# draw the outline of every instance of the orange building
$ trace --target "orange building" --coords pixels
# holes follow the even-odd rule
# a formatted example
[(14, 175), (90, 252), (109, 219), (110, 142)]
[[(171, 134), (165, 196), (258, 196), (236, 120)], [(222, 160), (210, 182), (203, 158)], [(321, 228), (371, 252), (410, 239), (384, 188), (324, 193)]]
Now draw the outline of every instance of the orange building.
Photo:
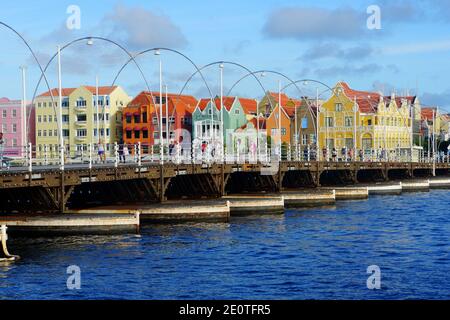
[(185, 95), (171, 94), (163, 95), (161, 99), (162, 106), (162, 110), (160, 110), (160, 92), (150, 92), (144, 91), (134, 98), (123, 111), (123, 131), (124, 143), (129, 144), (137, 144), (139, 141), (143, 147), (143, 152), (147, 153), (150, 145), (160, 145), (160, 111), (162, 112), (162, 128), (164, 143), (166, 145), (171, 142), (179, 141), (189, 138), (192, 127), (192, 113), (197, 104), (197, 100), (193, 96)]

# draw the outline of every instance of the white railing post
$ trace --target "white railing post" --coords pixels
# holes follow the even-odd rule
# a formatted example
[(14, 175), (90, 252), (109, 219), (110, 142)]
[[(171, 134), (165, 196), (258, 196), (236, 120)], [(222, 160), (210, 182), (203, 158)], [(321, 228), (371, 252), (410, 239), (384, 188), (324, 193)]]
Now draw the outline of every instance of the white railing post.
[(138, 156), (137, 152), (138, 154), (137, 148), (137, 144), (134, 144), (134, 162), (137, 163), (138, 161), (137, 156)]
[(62, 145), (61, 144), (59, 148), (60, 152), (60, 170), (63, 171), (64, 171), (64, 157), (65, 159), (64, 150), (64, 146)]
[(44, 146), (44, 165), (48, 165), (48, 146), (46, 143)]
[(32, 170), (32, 145), (30, 142), (28, 145), (28, 170), (31, 174)]
[(141, 150), (141, 143), (139, 140), (138, 145), (138, 166), (141, 167), (142, 165)]
[(117, 142), (114, 142), (114, 149), (115, 165), (114, 165), (116, 169), (118, 167), (119, 155), (119, 151), (118, 153), (119, 147)]
[(92, 143), (89, 143), (88, 147), (89, 149), (89, 168), (91, 171), (92, 167)]

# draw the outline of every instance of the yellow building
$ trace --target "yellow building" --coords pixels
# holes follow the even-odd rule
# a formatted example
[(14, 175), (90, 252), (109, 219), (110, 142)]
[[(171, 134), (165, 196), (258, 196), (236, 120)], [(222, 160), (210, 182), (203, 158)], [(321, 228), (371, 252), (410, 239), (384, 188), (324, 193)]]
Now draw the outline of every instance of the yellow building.
[(396, 150), (411, 150), (411, 127), (410, 106), (419, 102), (415, 97), (384, 97), (378, 93), (352, 90), (345, 82), (339, 82), (335, 87), (331, 97), (319, 108), (319, 149), (328, 148), (329, 154), (334, 147), (339, 155), (344, 147), (348, 150), (352, 149), (353, 153), (363, 150), (365, 154), (383, 149), (389, 152)]
[[(131, 99), (120, 86), (98, 88), (98, 118), (97, 114), (97, 107), (95, 103), (96, 87), (82, 86), (78, 88), (64, 88), (62, 92), (62, 116), (64, 144), (67, 152), (72, 158), (88, 150), (89, 143), (95, 144), (102, 139), (108, 151), (114, 142), (119, 142), (122, 137), (122, 108), (126, 106)], [(46, 92), (35, 98), (36, 122), (36, 156), (43, 159), (45, 154), (49, 157), (57, 157), (59, 144), (58, 133), (58, 108), (59, 94), (58, 89), (51, 89), (55, 104), (53, 107), (50, 91)]]

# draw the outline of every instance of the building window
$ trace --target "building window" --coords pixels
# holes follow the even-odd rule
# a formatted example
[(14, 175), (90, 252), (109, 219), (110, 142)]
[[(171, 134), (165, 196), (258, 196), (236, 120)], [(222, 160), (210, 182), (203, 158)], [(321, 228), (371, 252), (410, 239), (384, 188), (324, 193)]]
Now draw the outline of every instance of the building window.
[(47, 117), (45, 114), (43, 117), (43, 122), (46, 123), (47, 121)]
[(345, 126), (347, 127), (351, 127), (353, 124), (353, 117), (346, 116), (345, 119)]
[(87, 117), (86, 114), (80, 114), (78, 115), (77, 116), (77, 122), (85, 122), (87, 121)]
[(303, 129), (307, 129), (308, 127), (308, 119), (305, 117), (301, 119), (301, 128)]
[(134, 133), (135, 139), (139, 139), (140, 137), (140, 131), (136, 131), (138, 130), (134, 131)]
[(43, 136), (46, 137), (47, 135), (47, 130), (43, 130)]
[(127, 115), (126, 118), (126, 123), (131, 123), (132, 121), (132, 117), (129, 115)]
[(367, 124), (368, 122), (368, 126), (371, 126), (372, 124), (372, 119), (368, 119)]
[(54, 136), (58, 136), (57, 130), (55, 128), (54, 132)]
[(86, 100), (82, 99), (84, 98), (79, 98), (76, 102), (76, 106), (79, 107), (85, 107), (87, 104)]
[(126, 138), (128, 139), (132, 139), (132, 131), (127, 130), (126, 133)]
[(17, 131), (17, 124), (12, 124), (12, 133), (16, 133)]
[(62, 119), (63, 123), (68, 123), (69, 121), (69, 115), (62, 115)]
[(159, 139), (159, 132), (155, 131), (154, 134), (154, 139)]
[(146, 139), (148, 138), (148, 132), (149, 131), (145, 130), (143, 132), (143, 138)]
[(343, 108), (343, 104), (341, 103), (336, 103), (335, 106), (335, 111), (338, 112), (342, 112)]
[(143, 123), (147, 123), (147, 112), (143, 112), (142, 115), (142, 121)]
[(18, 110), (14, 109), (12, 111), (12, 117), (15, 118), (17, 117), (17, 111)]
[(302, 134), (302, 145), (307, 145), (308, 143), (308, 135), (306, 134)]
[(77, 137), (86, 137), (87, 135), (87, 130), (85, 129), (78, 129), (77, 132)]
[(12, 145), (13, 147), (17, 147), (17, 139), (13, 138), (12, 141)]
[(140, 115), (134, 115), (134, 123), (140, 123)]
[(38, 137), (41, 137), (42, 135), (42, 131), (40, 130), (38, 130)]
[(333, 127), (334, 125), (333, 117), (326, 117), (326, 126), (329, 127)]
[(239, 115), (240, 114), (240, 110), (238, 109), (236, 109), (235, 112), (236, 115)]
[(7, 116), (7, 110), (2, 110), (2, 118), (6, 118)]
[(41, 123), (42, 122), (42, 118), (39, 114), (38, 119), (38, 123)]
[(284, 136), (285, 136), (287, 132), (286, 129), (287, 128), (281, 128), (281, 135)]
[(53, 131), (51, 130), (50, 129), (48, 135), (49, 133), (49, 137), (52, 137), (53, 135)]

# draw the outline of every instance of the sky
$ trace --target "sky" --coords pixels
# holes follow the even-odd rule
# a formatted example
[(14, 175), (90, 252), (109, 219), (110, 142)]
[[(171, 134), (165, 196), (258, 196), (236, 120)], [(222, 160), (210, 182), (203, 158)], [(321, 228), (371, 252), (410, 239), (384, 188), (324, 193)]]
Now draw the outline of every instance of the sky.
[[(106, 38), (119, 44), (123, 49), (107, 41), (96, 39), (90, 47), (85, 40), (76, 42), (62, 50), (62, 80), (64, 88), (82, 85), (94, 85), (97, 75), (101, 85), (112, 85), (119, 71), (129, 59), (128, 54), (135, 54), (151, 48), (169, 48), (177, 51), (162, 50), (159, 57), (152, 50), (135, 58), (142, 74), (133, 62), (129, 63), (115, 81), (133, 96), (146, 89), (159, 91), (159, 58), (162, 63), (164, 82), (171, 92), (178, 93), (196, 69), (213, 62), (224, 61), (224, 94), (260, 98), (265, 90), (277, 91), (280, 82), (283, 88), (292, 81), (307, 79), (317, 80), (329, 86), (344, 79), (354, 89), (400, 95), (417, 94), (422, 103), (450, 111), (450, 0), (362, 0), (358, 1), (292, 0), (230, 0), (226, 1), (204, 0), (108, 0), (86, 1), (15, 0), (3, 1), (0, 20), (12, 27), (25, 38), (44, 68), (55, 53), (57, 45), (63, 46), (73, 40), (90, 36)], [(22, 91), (19, 66), (27, 66), (27, 98), (47, 90), (44, 82), (37, 87), (40, 73), (38, 66), (27, 48), (13, 32), (0, 25), (0, 36), (3, 41), (0, 53), (0, 96), (20, 99)], [(201, 97), (220, 94), (220, 67), (216, 64), (202, 70), (205, 82), (197, 73), (186, 86), (185, 93)], [(328, 88), (311, 80), (284, 89), (290, 96), (314, 95), (317, 89), (325, 96)], [(380, 28), (368, 28), (367, 20), (373, 17), (369, 7), (375, 5), (380, 11)], [(56, 59), (49, 65), (46, 75), (51, 87), (57, 87)], [(248, 73), (267, 69), (264, 77), (257, 75), (261, 85), (251, 76), (233, 85)], [(73, 28), (67, 28), (67, 21), (75, 22), (71, 6), (78, 8), (80, 25), (69, 24)]]

